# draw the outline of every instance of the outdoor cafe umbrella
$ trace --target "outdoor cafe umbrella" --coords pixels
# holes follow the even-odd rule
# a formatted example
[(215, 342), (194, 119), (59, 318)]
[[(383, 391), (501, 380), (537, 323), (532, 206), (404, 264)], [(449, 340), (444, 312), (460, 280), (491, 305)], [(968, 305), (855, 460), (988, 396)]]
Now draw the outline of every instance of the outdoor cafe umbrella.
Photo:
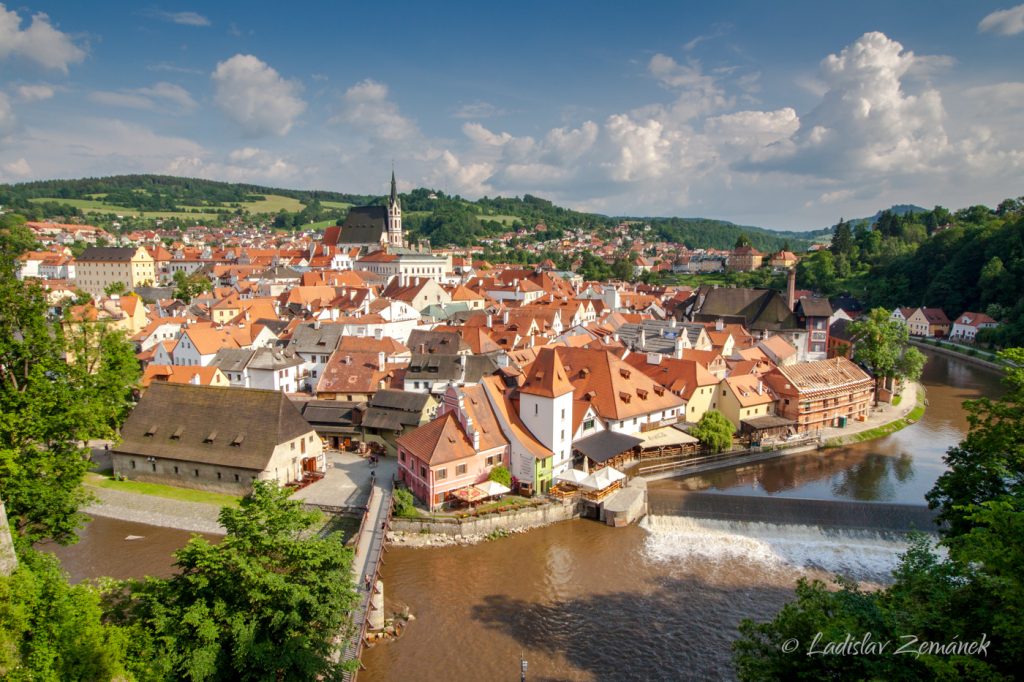
[(603, 490), (617, 481), (622, 480), (626, 478), (625, 474), (611, 467), (605, 467), (595, 472), (579, 483), (579, 487), (597, 491)]
[(478, 488), (474, 486), (468, 486), (463, 488), (453, 491), (452, 495), (455, 497), (468, 503), (478, 502), (487, 496)]
[(489, 480), (475, 486), (474, 487), (482, 493), (486, 497), (492, 497), (505, 494), (511, 492), (511, 489), (495, 481)]
[(589, 476), (586, 472), (576, 469), (570, 469), (555, 477), (555, 480), (579, 486), (578, 485)]

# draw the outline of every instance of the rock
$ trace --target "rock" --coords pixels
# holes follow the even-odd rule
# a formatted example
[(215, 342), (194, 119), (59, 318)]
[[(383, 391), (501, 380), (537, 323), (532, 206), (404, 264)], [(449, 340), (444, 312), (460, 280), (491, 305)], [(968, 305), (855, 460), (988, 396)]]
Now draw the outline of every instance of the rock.
[(410, 622), (415, 620), (416, 618), (414, 614), (410, 613), (409, 613), (405, 615), (405, 620)]

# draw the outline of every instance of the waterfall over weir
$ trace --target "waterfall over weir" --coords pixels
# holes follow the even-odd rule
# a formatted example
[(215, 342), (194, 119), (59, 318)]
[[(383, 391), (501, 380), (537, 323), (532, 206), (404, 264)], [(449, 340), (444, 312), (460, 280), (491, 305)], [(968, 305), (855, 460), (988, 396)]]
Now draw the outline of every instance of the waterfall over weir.
[(907, 532), (914, 530), (934, 532), (933, 512), (922, 506), (753, 497), (660, 490), (650, 495), (650, 514), (640, 524), (648, 534), (644, 549), (652, 560), (674, 564), (683, 569), (692, 562), (729, 564), (738, 560), (759, 565), (769, 571), (815, 570), (875, 582), (888, 582), (902, 552), (907, 549)]

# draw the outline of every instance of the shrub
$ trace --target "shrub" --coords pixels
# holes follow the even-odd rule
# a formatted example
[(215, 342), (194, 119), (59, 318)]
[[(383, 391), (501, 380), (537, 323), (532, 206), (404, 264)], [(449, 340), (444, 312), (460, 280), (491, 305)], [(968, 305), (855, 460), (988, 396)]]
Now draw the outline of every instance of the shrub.
[(511, 488), (511, 474), (507, 468), (501, 465), (498, 465), (491, 469), (489, 476), (489, 480), (497, 482), (507, 487)]
[(399, 488), (394, 490), (394, 510), (396, 515), (400, 517), (413, 517), (417, 516), (414, 504), (414, 498), (410, 490)]

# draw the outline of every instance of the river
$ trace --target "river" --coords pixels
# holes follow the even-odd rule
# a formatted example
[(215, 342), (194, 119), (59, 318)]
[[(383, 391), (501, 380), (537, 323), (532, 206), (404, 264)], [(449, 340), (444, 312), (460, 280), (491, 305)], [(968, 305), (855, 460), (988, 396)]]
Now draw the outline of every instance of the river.
[[(411, 680), (518, 680), (520, 655), (529, 660), (528, 680), (648, 680), (733, 678), (729, 646), (741, 618), (768, 618), (790, 599), (796, 576), (826, 577), (837, 571), (868, 582), (884, 582), (904, 544), (899, 536), (855, 529), (829, 530), (811, 524), (710, 520), (671, 515), (651, 515), (639, 525), (617, 530), (589, 521), (573, 521), (474, 546), (437, 549), (394, 548), (386, 554), (383, 576), (388, 611), (410, 610), (415, 617), (399, 640), (366, 649), (360, 681)], [(692, 490), (712, 495), (749, 495), (796, 499), (924, 505), (923, 496), (942, 471), (942, 454), (966, 433), (966, 420), (960, 405), (964, 399), (1000, 392), (996, 374), (945, 356), (929, 354), (922, 381), (927, 390), (929, 406), (921, 422), (877, 441), (805, 456), (796, 456), (689, 479), (659, 481), (650, 485), (651, 504)], [(86, 528), (80, 545), (56, 550), (72, 577), (165, 575), (172, 570), (170, 553), (186, 541), (190, 533), (97, 518)]]
[[(652, 514), (638, 526), (615, 530), (590, 521), (572, 521), (477, 546), (437, 549), (396, 548), (387, 554), (383, 574), (387, 607), (394, 612), (407, 608), (416, 616), (399, 640), (368, 649), (362, 658), (368, 669), (359, 675), (360, 682), (395, 680), (518, 680), (520, 654), (529, 661), (529, 680), (654, 680), (734, 678), (729, 647), (741, 618), (769, 618), (791, 597), (796, 576), (827, 578), (836, 571), (869, 582), (885, 582), (905, 544), (899, 536), (859, 530), (826, 530), (813, 525), (713, 520)], [(928, 409), (920, 422), (883, 439), (816, 454), (790, 457), (698, 477), (660, 481), (649, 485), (650, 500), (670, 497), (685, 489), (725, 495), (756, 495), (798, 499), (924, 505), (923, 496), (943, 470), (942, 454), (966, 434), (967, 422), (960, 403), (967, 398), (1000, 393), (997, 374), (945, 356), (930, 354), (921, 380), (927, 391)]]

